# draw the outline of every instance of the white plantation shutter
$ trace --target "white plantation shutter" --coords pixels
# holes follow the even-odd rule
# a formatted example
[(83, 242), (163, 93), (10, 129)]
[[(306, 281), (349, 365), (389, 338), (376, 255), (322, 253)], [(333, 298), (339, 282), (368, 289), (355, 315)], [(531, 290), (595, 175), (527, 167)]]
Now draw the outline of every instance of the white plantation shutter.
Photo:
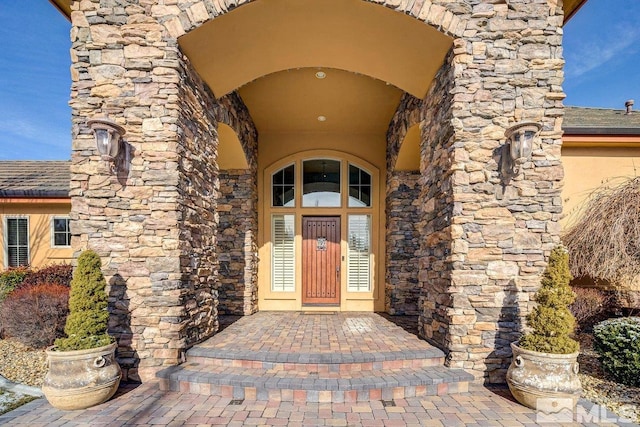
[(29, 264), (29, 249), (28, 222), (27, 218), (6, 218), (7, 237), (7, 266), (11, 267), (15, 267)]
[(272, 215), (272, 242), (273, 246), (272, 255), (272, 291), (281, 292), (293, 292), (295, 289), (295, 262), (294, 239), (295, 235), (294, 224), (294, 215)]
[(365, 292), (370, 291), (371, 287), (370, 272), (371, 258), (370, 254), (371, 250), (370, 239), (370, 225), (371, 219), (369, 215), (349, 215), (348, 220), (348, 244), (347, 271), (347, 284), (349, 292)]

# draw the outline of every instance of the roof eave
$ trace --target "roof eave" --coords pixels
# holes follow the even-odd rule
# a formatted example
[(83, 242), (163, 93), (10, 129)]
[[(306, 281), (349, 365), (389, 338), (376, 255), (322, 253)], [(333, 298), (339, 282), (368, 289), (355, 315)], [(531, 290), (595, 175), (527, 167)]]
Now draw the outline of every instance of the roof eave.
[(587, 135), (592, 135), (627, 136), (631, 135), (633, 136), (640, 135), (640, 128), (633, 128), (611, 127), (566, 127), (562, 129), (566, 135), (580, 135), (582, 136)]
[(50, 3), (64, 16), (70, 21), (71, 8), (70, 4), (70, 0), (49, 0)]
[(0, 190), (0, 197), (3, 198), (69, 198), (69, 190), (12, 190), (6, 189), (8, 190)]
[(565, 13), (564, 22), (565, 24), (574, 16), (583, 5), (587, 3), (587, 0), (578, 0), (573, 2), (566, 0), (564, 4), (564, 15)]

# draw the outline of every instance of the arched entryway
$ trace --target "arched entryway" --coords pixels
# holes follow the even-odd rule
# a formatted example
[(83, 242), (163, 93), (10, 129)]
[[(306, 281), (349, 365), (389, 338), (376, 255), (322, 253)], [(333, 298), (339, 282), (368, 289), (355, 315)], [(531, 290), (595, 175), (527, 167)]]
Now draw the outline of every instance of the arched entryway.
[[(259, 136), (258, 164), (259, 226), (255, 231), (259, 237), (258, 309), (282, 310), (323, 308), (320, 302), (302, 304), (302, 293), (304, 277), (300, 252), (291, 275), (296, 294), (273, 291), (272, 262), (272, 190), (266, 187), (271, 180), (269, 169), (278, 161), (295, 162), (299, 153), (312, 150), (340, 152), (338, 165), (350, 165), (346, 158), (355, 156), (371, 164), (380, 178), (376, 185), (369, 233), (374, 237), (371, 249), (371, 282), (366, 292), (347, 292), (348, 257), (339, 256), (339, 274), (333, 273), (344, 288), (330, 305), (343, 310), (384, 310), (385, 246), (384, 215), (389, 123), (397, 110), (404, 91), (423, 98), (453, 41), (442, 32), (411, 17), (421, 12), (429, 20), (429, 8), (409, 10), (404, 14), (378, 4), (360, 1), (277, 0), (270, 2), (257, 1), (248, 3), (196, 25), (178, 39), (182, 50), (215, 95), (236, 91), (247, 109)], [(347, 242), (348, 218), (344, 209), (336, 215), (342, 219), (343, 244)], [(226, 293), (220, 297), (221, 312), (226, 312), (229, 305), (239, 306), (239, 302), (225, 301), (233, 294)], [(228, 254), (222, 253), (220, 276), (222, 281), (230, 281), (225, 269)], [(304, 218), (312, 215), (296, 215), (296, 230), (301, 231)], [(235, 286), (235, 300), (239, 299), (241, 287)], [(244, 192), (235, 191), (236, 202)], [(304, 172), (302, 162), (296, 171)], [(243, 300), (249, 295), (245, 286)], [(220, 238), (227, 240), (223, 230)]]
[[(518, 337), (518, 319), (531, 308), (530, 295), (537, 286), (549, 251), (558, 241), (562, 168), (559, 155), (562, 108), (561, 7), (557, 2), (484, 2), (472, 5), (466, 0), (398, 2), (339, 0), (178, 1), (170, 4), (152, 1), (134, 5), (81, 2), (72, 13), (72, 97), (74, 144), (71, 187), (73, 248), (94, 248), (104, 257), (105, 273), (126, 286), (126, 303), (115, 303), (113, 328), (127, 372), (147, 378), (162, 366), (182, 361), (185, 349), (215, 333), (223, 263), (251, 265), (244, 276), (250, 282), (233, 292), (242, 296), (243, 314), (256, 310), (256, 288), (266, 284), (254, 278), (256, 256), (265, 232), (266, 201), (265, 170), (304, 151), (326, 150), (329, 154), (310, 160), (339, 161), (341, 170), (352, 164), (379, 176), (379, 204), (378, 233), (383, 234), (407, 193), (398, 182), (395, 159), (406, 131), (419, 122), (419, 177), (413, 187), (414, 213), (401, 220), (413, 224), (419, 248), (407, 247), (417, 272), (419, 332), (449, 352), (449, 364), (497, 378), (504, 373), (509, 356), (508, 342)], [(106, 115), (125, 128), (131, 166), (125, 182), (102, 177), (86, 119)], [(520, 175), (506, 181), (499, 170), (506, 128), (520, 120), (536, 120), (544, 129)], [(235, 217), (233, 202), (248, 215), (247, 241), (235, 259), (222, 250), (221, 233), (237, 231), (236, 226), (225, 226), (223, 209), (231, 205), (227, 218)], [(242, 145), (248, 169), (225, 169), (218, 123), (230, 125)], [(378, 243), (373, 289), (382, 289), (385, 245)], [(340, 218), (341, 237), (350, 212), (328, 215)], [(247, 191), (235, 191), (223, 181), (243, 183)], [(385, 246), (396, 259), (402, 245)], [(386, 190), (397, 187), (403, 198), (395, 197)], [(394, 239), (406, 239), (405, 233), (390, 233)], [(245, 171), (227, 179), (230, 170)], [(306, 213), (299, 212), (300, 230)]]

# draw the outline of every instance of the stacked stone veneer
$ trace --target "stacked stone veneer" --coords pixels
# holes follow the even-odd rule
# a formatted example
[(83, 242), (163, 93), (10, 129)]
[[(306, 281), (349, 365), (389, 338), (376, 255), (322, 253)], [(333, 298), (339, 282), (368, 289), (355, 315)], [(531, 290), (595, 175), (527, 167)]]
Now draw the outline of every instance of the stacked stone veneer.
[[(179, 50), (178, 37), (249, 1), (243, 0), (188, 0), (131, 2), (83, 0), (72, 2), (72, 87), (73, 141), (71, 190), (73, 246), (77, 249), (92, 248), (100, 252), (111, 287), (112, 330), (119, 336), (120, 354), (130, 377), (147, 378), (163, 365), (178, 363), (187, 347), (216, 329), (216, 290), (220, 290), (219, 253), (220, 176), (216, 163), (216, 110), (221, 104), (206, 89)], [(563, 13), (560, 0), (520, 0), (485, 2), (464, 0), (374, 1), (430, 24), (452, 38), (454, 45), (420, 109), (422, 145), (418, 230), (421, 247), (419, 269), (421, 333), (448, 351), (448, 363), (500, 381), (510, 357), (508, 342), (517, 337), (520, 317), (531, 308), (530, 296), (537, 287), (550, 249), (559, 242), (560, 191), (563, 173), (560, 161), (563, 63), (561, 52)], [(536, 120), (544, 126), (532, 159), (516, 177), (500, 169), (506, 127), (518, 120)], [(85, 120), (107, 114), (126, 129), (127, 148), (119, 174), (110, 176), (100, 160)]]
[(387, 134), (386, 226), (386, 261), (385, 306), (387, 312), (394, 315), (419, 315), (418, 303), (421, 292), (418, 280), (420, 249), (421, 241), (419, 231), (416, 226), (419, 222), (421, 202), (420, 198), (419, 171), (398, 171), (395, 166), (403, 142), (409, 128), (420, 123), (422, 100), (405, 93), (402, 98), (389, 126)]
[(257, 150), (258, 134), (252, 119), (240, 96), (235, 92), (221, 98), (216, 113), (217, 121), (228, 125), (235, 131), (247, 159), (248, 169), (224, 170), (220, 171), (220, 195), (218, 201), (219, 223), (218, 248), (220, 266), (218, 288), (220, 314), (249, 315), (258, 311), (257, 282), (258, 252), (256, 239), (258, 234), (257, 187)]
[(410, 171), (397, 171), (392, 173), (390, 178), (387, 182), (387, 202), (386, 207), (387, 217), (386, 240), (386, 285), (385, 302), (387, 313), (394, 315), (419, 315), (419, 301), (421, 290), (418, 282), (420, 249), (421, 240), (419, 231), (416, 226), (421, 212), (419, 173)]
[[(217, 100), (201, 80), (149, 6), (108, 2), (97, 3), (85, 1), (74, 3), (72, 15), (72, 88), (73, 140), (71, 188), (73, 245), (76, 250), (92, 248), (102, 256), (104, 271), (110, 283), (110, 331), (119, 341), (118, 357), (127, 379), (147, 379), (164, 366), (179, 363), (188, 347), (212, 335), (217, 329), (218, 290), (220, 286), (218, 237), (220, 185), (217, 163), (217, 119), (224, 120), (240, 133), (251, 167), (249, 175), (254, 174), (257, 134), (239, 97), (233, 95)], [(98, 156), (86, 119), (107, 116), (127, 129), (117, 173), (112, 175)], [(248, 196), (256, 199), (255, 190)]]
[[(422, 239), (420, 281), (422, 289), (420, 327), (423, 335), (449, 351), (448, 362), (451, 366), (467, 368), (492, 382), (503, 381), (511, 353), (508, 344), (519, 337), (522, 317), (531, 309), (531, 296), (537, 287), (550, 250), (559, 243), (560, 193), (563, 171), (560, 161), (562, 94), (561, 24), (563, 16), (558, 4), (546, 2), (510, 2), (506, 4), (479, 4), (472, 8), (464, 38), (455, 39), (453, 48), (423, 103), (421, 157), (423, 217), (420, 224)], [(534, 120), (543, 124), (543, 130), (530, 161), (518, 176), (502, 167), (505, 151), (504, 130), (518, 120)]]
[[(470, 5), (466, 2), (441, 3), (458, 18), (465, 31), (452, 34), (454, 46), (420, 106), (421, 148), (420, 210), (415, 218), (420, 237), (419, 288), (420, 331), (423, 336), (448, 351), (447, 364), (468, 369), (492, 382), (503, 381), (511, 353), (508, 344), (519, 337), (523, 316), (532, 308), (531, 296), (536, 289), (550, 249), (559, 243), (560, 194), (563, 172), (560, 160), (562, 93), (561, 27), (563, 16), (558, 3), (538, 1)], [(536, 120), (544, 127), (533, 156), (519, 176), (501, 167), (504, 154), (504, 131), (513, 123), (521, 120)], [(387, 194), (387, 222), (393, 228), (396, 206), (405, 206), (401, 199), (411, 197), (411, 186), (402, 187), (393, 168), (399, 133), (412, 124), (412, 112), (418, 103), (403, 102), (389, 129), (389, 174)], [(392, 278), (400, 269), (387, 254), (387, 297), (400, 290)], [(400, 236), (399, 230), (387, 230), (387, 237)], [(389, 311), (395, 311), (394, 300), (389, 298)], [(387, 243), (387, 251), (398, 246), (396, 242)]]
[(257, 198), (256, 179), (255, 174), (247, 170), (225, 170), (220, 173), (221, 193), (219, 201), (220, 222), (219, 247), (220, 273), (220, 281), (218, 289), (220, 299), (219, 310), (220, 314), (246, 315), (253, 314), (258, 310), (257, 287)]

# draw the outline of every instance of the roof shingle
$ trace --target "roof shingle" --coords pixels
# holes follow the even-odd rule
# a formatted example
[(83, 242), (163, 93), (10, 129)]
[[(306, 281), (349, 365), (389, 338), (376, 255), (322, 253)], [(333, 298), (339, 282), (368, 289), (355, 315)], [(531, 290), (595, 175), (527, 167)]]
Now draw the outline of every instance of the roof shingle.
[(70, 184), (70, 161), (0, 161), (0, 197), (69, 197)]
[(640, 135), (640, 111), (634, 111), (630, 114), (626, 114), (626, 110), (595, 108), (579, 107), (565, 107), (564, 112), (563, 130), (565, 134), (598, 135)]

